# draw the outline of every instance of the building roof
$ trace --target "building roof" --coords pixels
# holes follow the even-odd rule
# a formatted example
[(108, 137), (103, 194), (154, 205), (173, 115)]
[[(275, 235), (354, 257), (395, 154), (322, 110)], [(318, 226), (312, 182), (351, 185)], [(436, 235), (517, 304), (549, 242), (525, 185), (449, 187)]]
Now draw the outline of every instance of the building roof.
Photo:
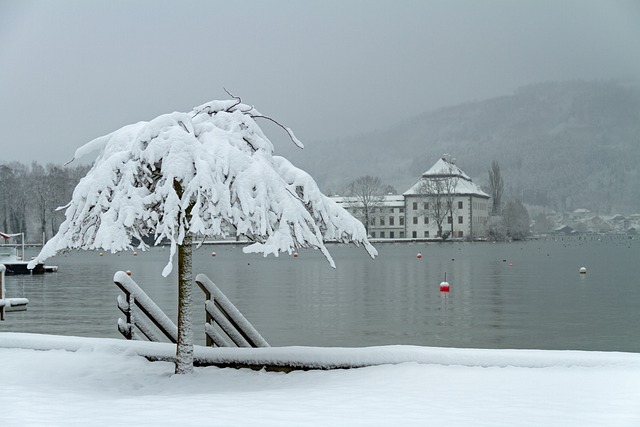
[[(393, 207), (404, 207), (404, 195), (383, 195), (380, 205), (376, 203), (376, 206)], [(361, 206), (362, 204), (357, 196), (332, 196), (331, 199), (340, 205), (344, 207), (352, 207)]]
[(442, 177), (457, 176), (467, 181), (471, 181), (471, 178), (467, 175), (457, 166), (453, 162), (447, 161), (445, 157), (438, 160), (429, 170), (423, 173), (422, 177), (429, 177), (433, 178)]
[(473, 195), (484, 198), (491, 198), (488, 194), (481, 190), (479, 186), (472, 182), (471, 178), (452, 162), (444, 157), (438, 160), (430, 169), (423, 174), (419, 181), (406, 191), (403, 195), (408, 196), (421, 194), (420, 189), (423, 182), (433, 179), (446, 178), (457, 178), (457, 180), (453, 193), (457, 195)]

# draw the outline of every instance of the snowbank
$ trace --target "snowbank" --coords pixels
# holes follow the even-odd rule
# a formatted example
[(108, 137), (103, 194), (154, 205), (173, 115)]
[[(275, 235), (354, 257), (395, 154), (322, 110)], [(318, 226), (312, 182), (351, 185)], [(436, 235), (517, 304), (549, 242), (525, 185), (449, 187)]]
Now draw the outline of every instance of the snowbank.
[(3, 426), (57, 425), (155, 425), (232, 425), (272, 426), (295, 425), (353, 425), (542, 426), (640, 426), (640, 354), (572, 351), (490, 350), (431, 348), (399, 346), (354, 349), (332, 348), (195, 349), (198, 357), (244, 358), (267, 359), (271, 362), (288, 359), (336, 366), (342, 363), (376, 365), (355, 369), (296, 371), (287, 374), (244, 369), (196, 368), (193, 375), (173, 375), (174, 365), (169, 362), (150, 362), (136, 354), (147, 352), (170, 354), (175, 351), (172, 345), (117, 340), (0, 333), (0, 365), (3, 373), (0, 394)]

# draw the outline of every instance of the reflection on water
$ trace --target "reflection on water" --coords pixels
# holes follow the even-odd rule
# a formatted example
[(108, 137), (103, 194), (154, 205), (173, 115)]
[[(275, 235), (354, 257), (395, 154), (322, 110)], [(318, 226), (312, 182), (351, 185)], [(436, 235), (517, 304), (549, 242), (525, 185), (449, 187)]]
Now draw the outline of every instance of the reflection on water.
[[(195, 252), (194, 271), (205, 273), (219, 286), (272, 345), (362, 346), (400, 344), (465, 347), (610, 350), (640, 352), (640, 288), (638, 284), (640, 244), (637, 240), (612, 239), (604, 241), (569, 240), (561, 242), (544, 241), (504, 244), (476, 243), (416, 244), (378, 244), (379, 258), (372, 261), (362, 249), (345, 246), (330, 247), (338, 269), (331, 269), (320, 253), (312, 250), (301, 251), (297, 259), (285, 254), (277, 258), (242, 254), (240, 247), (228, 246), (204, 247)], [(114, 304), (119, 291), (112, 281), (115, 270), (132, 270), (134, 279), (171, 318), (176, 319), (177, 292), (175, 272), (165, 279), (160, 273), (168, 258), (168, 249), (159, 248), (134, 256), (130, 253), (100, 256), (95, 252), (67, 254), (48, 261), (60, 267), (58, 273), (33, 276), (10, 276), (6, 277), (9, 296), (29, 298), (28, 312), (7, 314), (7, 321), (0, 323), (0, 330), (87, 336), (118, 337), (116, 322), (121, 315)], [(204, 295), (195, 288), (195, 338), (203, 344)], [(446, 274), (451, 287), (450, 293), (441, 293), (438, 286)], [(581, 266), (588, 267), (586, 276), (578, 273)]]

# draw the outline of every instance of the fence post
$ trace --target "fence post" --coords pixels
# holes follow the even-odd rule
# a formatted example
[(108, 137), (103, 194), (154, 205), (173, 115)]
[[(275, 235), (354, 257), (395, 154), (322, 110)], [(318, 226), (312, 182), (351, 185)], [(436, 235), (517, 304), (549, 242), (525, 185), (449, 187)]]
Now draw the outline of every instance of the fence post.
[(5, 281), (4, 281), (6, 266), (5, 268), (4, 264), (0, 264), (0, 294), (1, 292), (0, 298), (1, 296), (0, 303), (0, 321), (4, 321), (5, 311)]
[[(204, 293), (205, 295), (205, 303), (213, 298), (212, 297), (211, 293), (201, 282), (196, 282)], [(208, 310), (205, 309), (205, 325), (212, 325), (213, 318), (212, 317)], [(214, 345), (213, 339), (209, 335), (205, 333), (205, 345), (208, 347), (213, 347)]]

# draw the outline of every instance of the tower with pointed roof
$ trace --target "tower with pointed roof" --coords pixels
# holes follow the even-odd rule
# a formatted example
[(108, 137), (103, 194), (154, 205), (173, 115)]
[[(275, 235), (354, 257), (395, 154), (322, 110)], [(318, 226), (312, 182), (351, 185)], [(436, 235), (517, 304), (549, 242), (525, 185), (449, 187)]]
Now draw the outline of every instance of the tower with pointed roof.
[(455, 160), (445, 153), (430, 169), (425, 172), (415, 184), (404, 193), (406, 234), (406, 238), (436, 238), (444, 236), (452, 238), (474, 239), (485, 236), (490, 196), (483, 191), (455, 164)]

